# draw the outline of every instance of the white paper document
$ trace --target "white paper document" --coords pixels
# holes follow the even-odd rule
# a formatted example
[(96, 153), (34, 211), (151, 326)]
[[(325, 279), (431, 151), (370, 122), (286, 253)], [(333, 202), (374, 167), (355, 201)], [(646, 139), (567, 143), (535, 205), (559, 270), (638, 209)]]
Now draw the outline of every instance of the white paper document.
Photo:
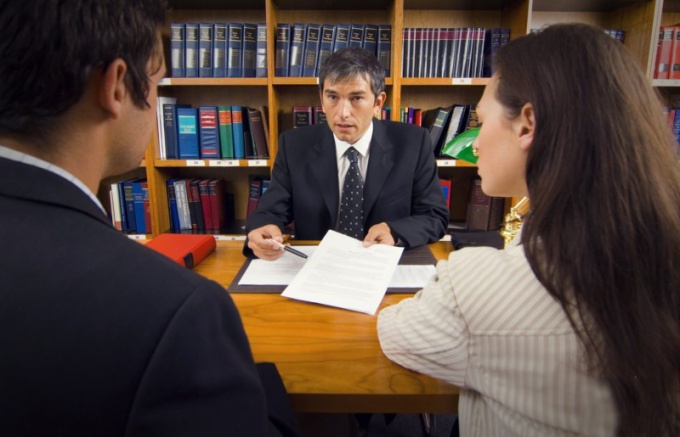
[(284, 297), (343, 308), (374, 315), (385, 293), (404, 248), (376, 244), (364, 249), (362, 242), (334, 231), (328, 231), (318, 247), (282, 294)]

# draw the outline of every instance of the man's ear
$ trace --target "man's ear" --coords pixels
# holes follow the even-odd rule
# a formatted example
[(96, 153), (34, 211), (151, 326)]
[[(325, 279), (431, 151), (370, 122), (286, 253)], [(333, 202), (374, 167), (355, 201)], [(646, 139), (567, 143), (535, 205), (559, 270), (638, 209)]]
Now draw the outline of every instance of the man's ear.
[(533, 142), (536, 123), (535, 120), (535, 116), (533, 106), (531, 103), (526, 103), (522, 108), (518, 117), (518, 138), (522, 149), (526, 151), (530, 148)]
[(114, 118), (119, 118), (123, 107), (124, 101), (127, 95), (127, 90), (124, 81), (127, 70), (127, 64), (121, 59), (117, 58), (106, 68), (102, 72), (102, 78), (99, 90), (99, 102), (102, 108)]
[(386, 100), (386, 94), (385, 92), (381, 92), (378, 96), (376, 96), (374, 104), (374, 115), (378, 117), (379, 118), (381, 118), (382, 112), (382, 108)]

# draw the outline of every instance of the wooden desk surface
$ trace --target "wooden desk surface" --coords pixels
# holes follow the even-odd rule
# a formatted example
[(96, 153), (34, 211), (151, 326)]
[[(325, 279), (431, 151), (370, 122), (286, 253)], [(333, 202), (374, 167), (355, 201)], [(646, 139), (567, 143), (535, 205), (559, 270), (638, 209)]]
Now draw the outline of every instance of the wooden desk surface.
[[(376, 326), (377, 317), (351, 311), (292, 300), (276, 294), (251, 294), (233, 293), (232, 296), (240, 312), (256, 362), (269, 361), (277, 364), (296, 412), (355, 412), (434, 413), (457, 412), (459, 388), (408, 370), (389, 361), (381, 351), (377, 337)], [(228, 287), (245, 260), (241, 253), (242, 241), (218, 241), (216, 251), (198, 265), (195, 271)], [(446, 258), (451, 246), (449, 242), (438, 242), (430, 246), (437, 259)], [(380, 308), (394, 304), (411, 295), (403, 294), (385, 295)]]

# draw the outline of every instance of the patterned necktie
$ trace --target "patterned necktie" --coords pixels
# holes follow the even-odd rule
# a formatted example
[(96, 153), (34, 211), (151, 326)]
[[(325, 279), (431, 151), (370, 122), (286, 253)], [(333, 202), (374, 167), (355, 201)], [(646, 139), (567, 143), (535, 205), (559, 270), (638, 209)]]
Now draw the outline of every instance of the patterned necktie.
[(358, 152), (353, 146), (347, 150), (346, 155), (350, 164), (345, 176), (342, 194), (338, 226), (338, 231), (346, 235), (362, 240), (364, 236), (363, 227), (363, 185), (358, 165)]

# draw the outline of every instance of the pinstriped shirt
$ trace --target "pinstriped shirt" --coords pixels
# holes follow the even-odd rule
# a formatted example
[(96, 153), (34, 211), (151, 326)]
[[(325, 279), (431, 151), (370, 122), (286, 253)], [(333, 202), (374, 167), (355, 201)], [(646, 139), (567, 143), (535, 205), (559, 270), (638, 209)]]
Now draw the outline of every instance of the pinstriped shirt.
[(384, 353), (393, 361), (412, 370), (433, 376), (460, 387), (459, 418), (462, 437), (523, 436), (612, 436), (615, 430), (616, 414), (610, 390), (604, 381), (589, 375), (586, 369), (583, 350), (560, 304), (550, 296), (534, 275), (517, 239), (505, 251), (488, 248), (468, 248), (451, 253), (448, 260), (438, 262), (436, 275), (427, 286), (413, 297), (381, 311), (378, 320), (379, 340)]

